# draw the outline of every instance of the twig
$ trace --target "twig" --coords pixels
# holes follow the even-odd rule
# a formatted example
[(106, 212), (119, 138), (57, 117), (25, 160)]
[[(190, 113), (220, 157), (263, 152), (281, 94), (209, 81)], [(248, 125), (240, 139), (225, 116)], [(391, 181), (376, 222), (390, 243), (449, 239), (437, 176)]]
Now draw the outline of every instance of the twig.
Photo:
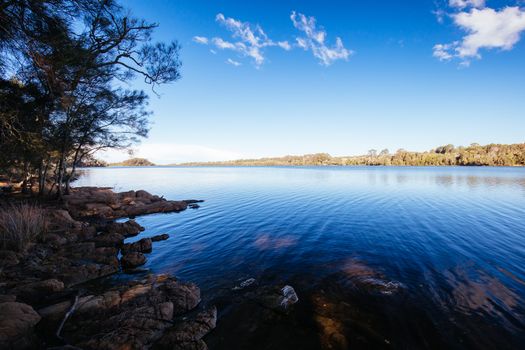
[(73, 304), (69, 310), (65, 315), (56, 333), (56, 337), (62, 340), (64, 340), (61, 336), (60, 334), (65, 323), (75, 310), (77, 306), (79, 298), (79, 294), (78, 293), (75, 297), (75, 300)]

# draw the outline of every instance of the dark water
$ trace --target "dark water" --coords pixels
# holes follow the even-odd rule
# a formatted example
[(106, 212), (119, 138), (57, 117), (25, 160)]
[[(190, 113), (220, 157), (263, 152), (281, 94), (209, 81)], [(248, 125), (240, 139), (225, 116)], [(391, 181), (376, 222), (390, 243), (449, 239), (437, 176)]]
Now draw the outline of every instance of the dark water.
[[(157, 214), (136, 219), (147, 229), (141, 237), (161, 233), (170, 233), (170, 239), (155, 244), (146, 266), (155, 272), (170, 272), (183, 279), (197, 282), (201, 287), (205, 301), (218, 304), (220, 317), (218, 327), (207, 339), (211, 348), (388, 348), (525, 348), (525, 168), (362, 168), (288, 168), (276, 167), (254, 168), (157, 168), (89, 168), (76, 185), (113, 186), (116, 190), (143, 189), (170, 199), (205, 199), (200, 208), (176, 214)], [(231, 292), (233, 286), (250, 277), (258, 280), (258, 287), (289, 284), (295, 287), (300, 300), (287, 315), (270, 315), (242, 295)]]

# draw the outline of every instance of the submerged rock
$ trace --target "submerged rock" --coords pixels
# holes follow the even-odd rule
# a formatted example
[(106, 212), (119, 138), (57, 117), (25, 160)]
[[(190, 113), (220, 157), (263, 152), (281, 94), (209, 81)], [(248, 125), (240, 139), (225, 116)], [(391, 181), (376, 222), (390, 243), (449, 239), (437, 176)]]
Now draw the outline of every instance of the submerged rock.
[(166, 240), (170, 237), (169, 236), (168, 234), (159, 234), (161, 235), (156, 235), (152, 237), (151, 238), (152, 242), (156, 242), (164, 240)]
[(206, 310), (199, 313), (194, 317), (187, 319), (179, 323), (168, 329), (165, 333), (155, 345), (154, 349), (207, 349), (206, 344), (201, 339), (213, 329), (216, 327), (217, 315), (217, 310), (214, 306)]
[(250, 278), (243, 281), (237, 286), (233, 287), (233, 290), (241, 290), (251, 286), (255, 284), (256, 282), (256, 280), (254, 278)]
[(280, 304), (285, 309), (289, 306), (298, 302), (300, 300), (299, 299), (293, 287), (288, 285), (286, 285), (281, 289), (282, 297)]

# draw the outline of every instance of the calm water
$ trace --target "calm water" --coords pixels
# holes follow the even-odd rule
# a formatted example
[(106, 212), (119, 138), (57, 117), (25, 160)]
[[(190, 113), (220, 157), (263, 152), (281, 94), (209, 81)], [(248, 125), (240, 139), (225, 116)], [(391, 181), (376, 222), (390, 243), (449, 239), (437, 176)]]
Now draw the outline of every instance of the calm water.
[[(176, 214), (158, 214), (137, 218), (146, 230), (139, 238), (160, 233), (170, 233), (170, 239), (155, 244), (146, 267), (156, 272), (169, 272), (200, 285), (206, 301), (219, 305), (220, 316), (219, 325), (208, 341), (212, 348), (276, 348), (299, 345), (303, 348), (385, 347), (406, 348), (525, 348), (525, 168), (387, 168), (379, 167), (331, 168), (296, 168), (276, 167), (254, 168), (183, 168), (155, 167), (151, 168), (89, 168), (76, 185), (110, 186), (118, 190), (143, 189), (170, 199), (205, 199), (200, 208)], [(258, 280), (259, 286), (289, 284), (295, 287), (300, 299), (291, 316), (274, 318), (258, 327), (252, 327), (253, 318), (268, 316), (245, 305), (241, 295), (232, 295), (231, 288), (250, 276)], [(377, 289), (374, 283), (389, 283), (395, 287), (393, 291)]]

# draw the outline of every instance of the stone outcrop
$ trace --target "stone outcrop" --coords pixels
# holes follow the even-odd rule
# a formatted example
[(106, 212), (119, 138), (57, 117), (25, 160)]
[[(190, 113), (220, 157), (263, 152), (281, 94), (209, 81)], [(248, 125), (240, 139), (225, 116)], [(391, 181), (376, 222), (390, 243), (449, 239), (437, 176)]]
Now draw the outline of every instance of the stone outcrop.
[(131, 191), (116, 193), (107, 188), (86, 187), (74, 188), (70, 195), (64, 196), (65, 205), (71, 215), (75, 218), (86, 218), (93, 217), (97, 218), (114, 219), (124, 217), (132, 217), (140, 215), (163, 212), (177, 212), (187, 209), (188, 203), (184, 201), (170, 201), (142, 190), (138, 191)]
[[(215, 327), (216, 311), (213, 307), (201, 312), (196, 309), (200, 302), (200, 290), (195, 284), (182, 282), (168, 276), (150, 276), (146, 280), (129, 282), (124, 285), (109, 288), (103, 284), (95, 288), (93, 283), (87, 290), (84, 283), (119, 272), (121, 268), (130, 269), (144, 264), (147, 260), (144, 254), (152, 251), (153, 243), (169, 238), (168, 233), (141, 239), (132, 243), (124, 243), (125, 239), (139, 234), (145, 229), (134, 220), (114, 223), (114, 218), (158, 212), (178, 211), (186, 209), (187, 202), (168, 201), (145, 191), (115, 193), (106, 188), (78, 188), (66, 197), (64, 206), (47, 208), (48, 227), (37, 242), (32, 242), (24, 253), (0, 250), (0, 349), (29, 349), (47, 347), (54, 344), (56, 349), (138, 349), (167, 346), (177, 349), (207, 348), (201, 337)], [(55, 334), (66, 314), (70, 314), (58, 338)], [(170, 345), (170, 339), (183, 339)]]
[(137, 252), (144, 253), (151, 252), (152, 250), (152, 239), (150, 238), (143, 238), (133, 243), (128, 243), (124, 244), (121, 248), (122, 253), (125, 254), (129, 252)]
[[(216, 309), (213, 307), (192, 317), (174, 318), (186, 314), (197, 307), (200, 302), (200, 289), (192, 283), (185, 283), (164, 275), (150, 277), (144, 280), (135, 282), (109, 290), (100, 295), (87, 295), (79, 298), (76, 310), (64, 327), (62, 336), (75, 346), (84, 349), (142, 349), (150, 347), (157, 343), (175, 348), (182, 342), (196, 342), (215, 327), (216, 321)], [(71, 307), (73, 302), (65, 302), (49, 306), (38, 311), (49, 326), (56, 325)], [(163, 348), (159, 345), (155, 347)]]

